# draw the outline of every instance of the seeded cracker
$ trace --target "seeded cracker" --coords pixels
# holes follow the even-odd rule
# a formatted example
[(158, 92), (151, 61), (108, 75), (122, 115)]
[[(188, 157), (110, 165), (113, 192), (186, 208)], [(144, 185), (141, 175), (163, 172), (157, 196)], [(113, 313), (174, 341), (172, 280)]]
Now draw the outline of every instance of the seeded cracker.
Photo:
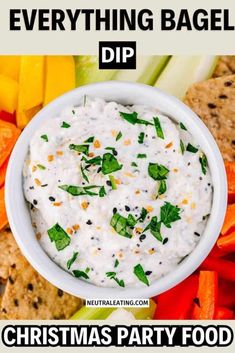
[(219, 77), (227, 75), (230, 75), (235, 73), (235, 56), (231, 56), (227, 55), (229, 56), (221, 56), (218, 61), (217, 65), (213, 74), (213, 77)]
[(8, 276), (9, 268), (12, 263), (12, 256), (17, 249), (17, 245), (10, 231), (10, 229), (6, 229), (1, 232), (0, 233), (0, 283), (4, 283), (7, 280)]
[(5, 290), (2, 297), (0, 305), (0, 319), (68, 319), (74, 312), (80, 308), (82, 304), (82, 300), (72, 296), (53, 286), (38, 274), (30, 265), (17, 249), (14, 254), (11, 255), (11, 263), (8, 272), (8, 278), (6, 284)]
[(205, 123), (215, 138), (225, 160), (231, 161), (235, 160), (235, 75), (230, 75), (222, 77), (210, 79), (206, 81), (192, 85), (188, 91), (185, 98), (185, 102)]

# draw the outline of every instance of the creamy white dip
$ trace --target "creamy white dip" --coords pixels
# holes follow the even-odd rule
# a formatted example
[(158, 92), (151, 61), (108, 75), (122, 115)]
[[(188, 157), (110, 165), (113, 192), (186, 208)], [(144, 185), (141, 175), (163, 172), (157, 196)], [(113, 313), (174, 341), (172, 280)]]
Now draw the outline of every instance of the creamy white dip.
[(177, 124), (171, 119), (153, 108), (144, 106), (123, 106), (115, 102), (106, 102), (101, 99), (87, 99), (83, 106), (67, 108), (58, 118), (50, 119), (37, 130), (30, 142), (28, 158), (25, 162), (24, 173), (24, 190), (26, 199), (31, 205), (32, 222), (38, 239), (49, 256), (60, 266), (75, 276), (99, 286), (115, 287), (144, 286), (173, 270), (185, 256), (191, 253), (203, 233), (211, 209), (212, 195), (212, 185), (210, 172), (205, 157), (198, 143), (183, 124)]

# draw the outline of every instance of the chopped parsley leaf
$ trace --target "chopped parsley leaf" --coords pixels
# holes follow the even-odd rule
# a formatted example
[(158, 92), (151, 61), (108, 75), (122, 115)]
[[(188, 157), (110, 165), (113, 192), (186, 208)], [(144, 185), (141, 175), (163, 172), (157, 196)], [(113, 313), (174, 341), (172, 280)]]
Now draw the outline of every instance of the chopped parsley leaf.
[(83, 142), (88, 143), (93, 143), (95, 137), (93, 136), (90, 137), (86, 140)]
[(127, 221), (127, 225), (131, 227), (134, 227), (136, 225), (137, 221), (133, 215), (132, 214), (128, 214)]
[(90, 272), (90, 268), (88, 267), (85, 269), (85, 273), (89, 273)]
[(132, 161), (131, 166), (136, 167), (138, 167), (137, 163), (133, 162)]
[(86, 164), (101, 165), (102, 161), (102, 158), (100, 156), (96, 156), (98, 157), (95, 157), (91, 159), (87, 160), (86, 158), (85, 162)]
[(81, 165), (81, 173), (84, 180), (88, 183), (89, 183), (89, 180), (87, 176), (84, 171), (85, 167), (84, 169)]
[(143, 144), (145, 135), (144, 132), (141, 132), (138, 137), (138, 142), (139, 144)]
[(74, 150), (74, 151), (82, 153), (86, 155), (90, 154), (89, 153), (89, 145), (82, 145), (70, 144), (69, 146), (70, 150)]
[(106, 276), (111, 279), (112, 279), (121, 287), (125, 287), (125, 285), (123, 280), (119, 280), (116, 276), (116, 272), (106, 272)]
[(99, 197), (104, 197), (106, 195), (106, 191), (104, 186), (102, 186), (99, 191)]
[(37, 164), (37, 167), (42, 170), (45, 170), (46, 168), (46, 167), (40, 164)]
[(169, 173), (169, 168), (168, 170), (165, 166), (155, 163), (149, 163), (148, 169), (148, 173), (151, 178), (155, 180), (163, 180), (167, 178), (167, 174)]
[(86, 272), (79, 270), (74, 270), (73, 273), (76, 278), (81, 278), (81, 277), (85, 279), (89, 279), (89, 277)]
[(69, 270), (74, 262), (76, 261), (78, 254), (78, 252), (73, 252), (73, 256), (67, 261), (67, 269)]
[(138, 154), (137, 157), (139, 159), (147, 158), (147, 155), (145, 154)]
[(180, 146), (181, 152), (183, 155), (185, 151), (185, 147), (183, 142), (180, 138)]
[(165, 180), (160, 180), (158, 191), (158, 194), (159, 196), (165, 193), (167, 189), (166, 182)]
[(119, 112), (120, 116), (125, 120), (134, 125), (137, 124), (149, 125), (153, 125), (154, 124), (150, 122), (145, 120), (141, 119), (138, 118), (138, 113), (136, 112), (131, 113)]
[(137, 278), (142, 282), (148, 286), (149, 286), (149, 282), (147, 277), (145, 273), (141, 264), (139, 264), (134, 267), (134, 271), (133, 271)]
[(41, 138), (46, 142), (50, 141), (49, 140), (47, 135), (41, 135)]
[(189, 142), (186, 148), (186, 151), (193, 153), (197, 153), (198, 152), (198, 148), (195, 147), (191, 144)]
[(201, 169), (203, 174), (205, 175), (207, 171), (207, 167), (208, 163), (207, 162), (207, 158), (204, 153), (202, 153), (199, 158), (199, 161), (201, 165)]
[(158, 117), (154, 117), (153, 120), (154, 118), (154, 123), (157, 135), (159, 138), (164, 139), (164, 135), (161, 125), (160, 121)]
[(56, 249), (59, 251), (63, 250), (65, 248), (69, 245), (71, 240), (67, 233), (64, 230), (57, 222), (52, 228), (48, 229), (48, 231), (47, 232), (51, 241), (51, 242), (55, 242)]
[(148, 211), (144, 208), (142, 208), (140, 216), (138, 219), (138, 221), (143, 222), (145, 219), (148, 213)]
[(187, 129), (183, 123), (181, 121), (180, 124), (179, 124), (181, 129), (187, 131)]
[(103, 156), (102, 164), (101, 168), (102, 172), (104, 175), (112, 173), (121, 169), (122, 169), (122, 165), (118, 163), (117, 159), (112, 155), (114, 154), (109, 153), (105, 153)]
[(86, 186), (82, 187), (84, 186), (65, 185), (62, 185), (58, 187), (60, 188), (60, 189), (65, 191), (74, 196), (83, 196), (81, 195), (95, 196), (100, 195), (96, 192), (91, 191), (91, 190), (100, 188), (99, 189), (99, 193), (101, 188), (102, 189), (101, 193), (102, 195), (103, 191), (102, 187), (94, 185)]
[(71, 126), (71, 125), (64, 121), (63, 120), (61, 127), (62, 128), (70, 128)]
[(118, 259), (116, 259), (114, 264), (114, 268), (118, 267), (119, 263)]
[(117, 142), (120, 138), (121, 140), (122, 134), (120, 130), (116, 137), (116, 140)]
[(116, 190), (117, 188), (114, 176), (113, 175), (109, 175), (110, 183), (111, 181), (111, 186), (113, 190)]
[[(128, 219), (124, 217), (117, 213), (115, 213), (112, 217), (110, 223), (110, 224), (119, 235), (129, 238), (132, 238), (132, 234), (128, 233), (127, 229), (128, 225)], [(130, 222), (130, 219), (129, 220)]]
[(143, 232), (150, 230), (150, 232), (155, 238), (161, 242), (162, 242), (163, 239), (161, 234), (160, 231), (161, 225), (161, 221), (158, 221), (157, 216), (153, 216), (150, 222), (144, 230)]
[(168, 228), (171, 228), (171, 223), (181, 219), (180, 215), (179, 215), (181, 210), (180, 209), (179, 207), (175, 206), (168, 202), (164, 202), (166, 203), (161, 207), (160, 212), (160, 219), (163, 224)]

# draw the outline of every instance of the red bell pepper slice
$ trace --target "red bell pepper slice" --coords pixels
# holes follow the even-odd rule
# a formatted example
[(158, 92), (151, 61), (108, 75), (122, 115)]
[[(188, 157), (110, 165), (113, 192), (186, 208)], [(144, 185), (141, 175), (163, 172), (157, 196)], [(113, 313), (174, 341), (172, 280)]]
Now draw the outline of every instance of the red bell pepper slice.
[(199, 278), (199, 283), (197, 295), (197, 302), (195, 301), (194, 307), (192, 315), (192, 319), (199, 320), (204, 320), (213, 319), (215, 314), (215, 308), (217, 307), (218, 297), (218, 274), (214, 271), (200, 271)]
[(219, 288), (218, 301), (218, 305), (222, 307), (235, 308), (235, 282), (228, 281), (220, 279), (219, 280)]
[(225, 162), (226, 174), (227, 174), (228, 190), (228, 202), (231, 203), (235, 203), (235, 161), (231, 162)]
[(12, 114), (4, 111), (0, 111), (0, 119), (11, 123), (16, 124), (16, 114), (14, 113)]
[(234, 315), (234, 312), (231, 310), (225, 307), (217, 307), (215, 311), (214, 319), (219, 320), (229, 320), (233, 319)]
[(193, 300), (196, 295), (198, 287), (198, 275), (192, 275), (178, 285), (154, 298), (156, 302), (157, 300), (157, 305), (156, 310), (154, 315), (154, 319), (158, 320), (162, 319), (164, 320), (183, 319), (189, 319), (190, 315), (193, 305)]
[(228, 280), (235, 281), (235, 262), (227, 260), (220, 258), (215, 258), (210, 256), (206, 258), (207, 259), (201, 264), (200, 269), (205, 270), (210, 270), (215, 271), (218, 273), (219, 277)]

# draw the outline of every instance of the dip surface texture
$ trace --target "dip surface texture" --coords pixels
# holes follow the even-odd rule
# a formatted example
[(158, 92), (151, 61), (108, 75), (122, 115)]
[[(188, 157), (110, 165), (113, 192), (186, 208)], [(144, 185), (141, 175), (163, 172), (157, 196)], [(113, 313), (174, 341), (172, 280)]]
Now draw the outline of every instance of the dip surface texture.
[(99, 286), (113, 287), (144, 286), (173, 270), (181, 260), (194, 249), (203, 232), (211, 209), (212, 195), (212, 186), (210, 173), (205, 156), (197, 143), (184, 125), (176, 123), (153, 108), (142, 106), (125, 107), (114, 102), (106, 102), (101, 99), (87, 99), (83, 106), (68, 108), (57, 118), (47, 120), (33, 136), (24, 169), (24, 190), (26, 199), (31, 205), (32, 220), (36, 235), (45, 251), (55, 262), (74, 276)]

